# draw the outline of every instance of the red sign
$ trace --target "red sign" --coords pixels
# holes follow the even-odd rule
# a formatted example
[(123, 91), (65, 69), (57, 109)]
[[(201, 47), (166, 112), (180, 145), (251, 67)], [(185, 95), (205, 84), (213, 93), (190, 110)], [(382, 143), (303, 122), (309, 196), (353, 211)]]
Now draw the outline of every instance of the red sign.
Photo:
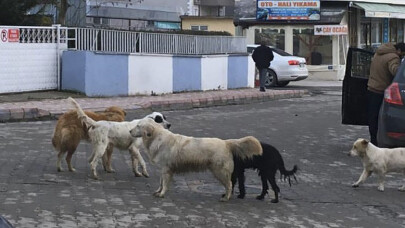
[(19, 42), (19, 38), (20, 34), (19, 33), (19, 29), (8, 29), (8, 42)]
[(1, 32), (1, 41), (3, 42), (7, 42), (8, 37), (7, 36), (7, 30), (5, 29), (4, 28)]

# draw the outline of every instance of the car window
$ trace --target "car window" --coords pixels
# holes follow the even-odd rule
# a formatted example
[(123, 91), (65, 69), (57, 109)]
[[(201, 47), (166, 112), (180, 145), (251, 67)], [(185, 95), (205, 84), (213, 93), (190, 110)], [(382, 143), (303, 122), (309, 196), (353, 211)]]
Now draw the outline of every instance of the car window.
[(405, 83), (405, 61), (402, 61), (400, 68), (399, 68), (394, 80), (394, 81), (402, 83)]
[(372, 52), (364, 50), (360, 50), (352, 52), (351, 65), (351, 77), (358, 78), (368, 79), (370, 74), (370, 69), (371, 61), (373, 56)]
[(282, 56), (292, 56), (292, 55), (280, 49), (272, 47), (273, 52), (274, 52)]
[[(292, 56), (292, 55), (280, 49), (272, 47), (269, 48), (273, 49), (271, 50), (281, 56)], [(247, 52), (249, 53), (253, 53), (253, 52), (256, 47), (247, 47)]]
[(256, 47), (247, 47), (247, 52), (249, 53), (253, 53), (253, 52), (255, 48)]

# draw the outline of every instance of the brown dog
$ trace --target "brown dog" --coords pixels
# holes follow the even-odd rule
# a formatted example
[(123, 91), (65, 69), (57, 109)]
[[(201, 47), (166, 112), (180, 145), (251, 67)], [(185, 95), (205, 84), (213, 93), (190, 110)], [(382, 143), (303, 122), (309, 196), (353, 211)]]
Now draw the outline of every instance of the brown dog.
[[(52, 143), (54, 147), (58, 152), (57, 170), (62, 172), (61, 162), (63, 155), (67, 152), (66, 160), (68, 167), (69, 171), (73, 172), (76, 170), (72, 167), (71, 162), (72, 156), (81, 140), (83, 139), (88, 140), (88, 136), (87, 127), (82, 124), (78, 116), (76, 111), (70, 111), (60, 116), (55, 128), (52, 140)], [(89, 111), (86, 111), (86, 114), (91, 118), (96, 121), (104, 120), (121, 122), (125, 120), (126, 112), (122, 109), (115, 106), (107, 108), (103, 113), (97, 113)], [(106, 157), (103, 157), (103, 163), (104, 167), (107, 172), (113, 172), (111, 165), (111, 156), (113, 151), (113, 147), (107, 149)]]

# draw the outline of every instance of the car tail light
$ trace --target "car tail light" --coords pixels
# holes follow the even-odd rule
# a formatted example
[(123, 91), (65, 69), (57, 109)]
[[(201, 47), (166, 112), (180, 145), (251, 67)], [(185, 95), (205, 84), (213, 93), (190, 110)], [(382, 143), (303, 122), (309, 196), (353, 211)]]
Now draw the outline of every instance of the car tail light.
[(392, 137), (390, 138), (401, 139), (405, 139), (405, 133), (391, 132), (387, 132), (387, 136)]
[(385, 90), (384, 97), (385, 102), (392, 104), (400, 105), (404, 105), (403, 104), (401, 96), (399, 89), (399, 87), (398, 83), (394, 82)]
[(288, 61), (289, 65), (298, 65), (301, 63), (297, 60), (290, 60)]

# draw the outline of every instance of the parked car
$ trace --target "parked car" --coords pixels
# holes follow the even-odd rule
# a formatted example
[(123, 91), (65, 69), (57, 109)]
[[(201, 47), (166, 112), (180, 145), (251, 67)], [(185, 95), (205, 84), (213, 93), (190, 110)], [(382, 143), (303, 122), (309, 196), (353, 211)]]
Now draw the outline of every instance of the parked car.
[[(367, 84), (370, 71), (370, 66), (373, 52), (355, 48), (349, 48), (346, 67), (346, 71), (343, 83), (342, 98), (342, 123), (354, 125), (367, 125)], [(392, 83), (385, 91), (384, 96), (384, 100), (381, 107), (379, 115), (379, 123), (377, 137), (378, 147), (405, 147), (405, 141), (405, 63), (403, 62), (394, 78)]]
[[(268, 74), (266, 78), (266, 82), (265, 86), (268, 88), (277, 86), (282, 87), (288, 85), (290, 81), (297, 81), (306, 79), (308, 76), (308, 71), (305, 58), (294, 56), (280, 49), (270, 46), (273, 51), (274, 58), (269, 68)], [(254, 49), (260, 45), (247, 45), (247, 53), (253, 53)]]

